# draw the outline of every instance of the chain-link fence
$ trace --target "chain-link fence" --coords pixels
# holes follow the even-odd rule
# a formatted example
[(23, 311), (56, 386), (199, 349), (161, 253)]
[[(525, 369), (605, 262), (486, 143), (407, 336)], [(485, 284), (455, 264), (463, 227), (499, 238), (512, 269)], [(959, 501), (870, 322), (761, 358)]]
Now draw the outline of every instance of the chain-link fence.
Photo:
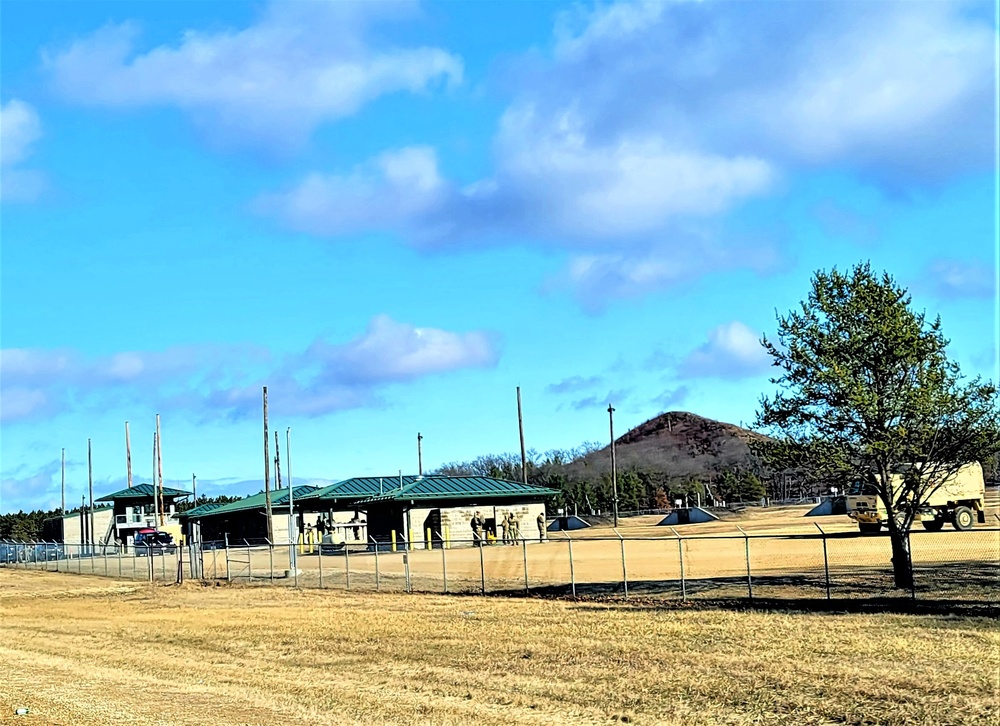
[(915, 585), (904, 589), (895, 588), (889, 535), (862, 535), (852, 532), (801, 534), (749, 534), (738, 529), (731, 534), (686, 536), (671, 528), (669, 536), (629, 537), (563, 533), (505, 543), (497, 541), (454, 541), (437, 535), (420, 542), (332, 541), (303, 545), (219, 542), (138, 547), (71, 545), (52, 543), (0, 542), (0, 566), (113, 577), (134, 580), (178, 582), (188, 578), (254, 585), (395, 592), (648, 596), (684, 599), (765, 599), (770, 600), (907, 598), (996, 603), (1000, 598), (1000, 528), (976, 528), (970, 531), (912, 532), (910, 538)]

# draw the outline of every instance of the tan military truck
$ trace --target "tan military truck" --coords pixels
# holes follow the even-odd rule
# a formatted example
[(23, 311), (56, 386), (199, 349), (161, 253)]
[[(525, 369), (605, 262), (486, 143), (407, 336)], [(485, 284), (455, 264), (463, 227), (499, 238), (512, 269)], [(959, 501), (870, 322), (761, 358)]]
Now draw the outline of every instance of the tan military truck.
[[(940, 531), (947, 521), (957, 530), (971, 530), (976, 519), (981, 523), (985, 522), (985, 484), (982, 466), (977, 461), (963, 466), (955, 473), (947, 478), (931, 495), (915, 517), (927, 531)], [(877, 533), (887, 523), (887, 512), (877, 492), (875, 481), (858, 480), (851, 485), (846, 498), (848, 515), (857, 522), (861, 533)], [(896, 473), (891, 476), (894, 491), (898, 491), (903, 481), (902, 473)]]

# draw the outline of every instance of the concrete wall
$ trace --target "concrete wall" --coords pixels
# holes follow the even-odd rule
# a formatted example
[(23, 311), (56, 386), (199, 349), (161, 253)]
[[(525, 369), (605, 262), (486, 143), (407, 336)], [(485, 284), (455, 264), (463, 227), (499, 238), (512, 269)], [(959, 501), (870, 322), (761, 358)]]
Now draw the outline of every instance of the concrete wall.
[[(497, 519), (497, 539), (502, 537), (498, 522), (509, 512), (513, 512), (519, 521), (521, 536), (529, 542), (538, 540), (537, 515), (545, 513), (545, 505), (541, 501), (531, 503), (514, 503), (495, 505), (485, 505), (470, 507), (459, 507), (441, 508), (441, 526), (447, 533), (453, 547), (470, 545), (473, 538), (471, 519), (478, 510), (484, 519)], [(416, 547), (426, 547), (426, 534), (424, 528), (433, 508), (414, 508), (409, 510), (409, 525)]]
[[(63, 517), (63, 542), (68, 545), (79, 545), (83, 543), (83, 536), (81, 524), (81, 517), (79, 512)], [(109, 508), (93, 512), (93, 541), (97, 544), (103, 540), (113, 519), (113, 510)]]

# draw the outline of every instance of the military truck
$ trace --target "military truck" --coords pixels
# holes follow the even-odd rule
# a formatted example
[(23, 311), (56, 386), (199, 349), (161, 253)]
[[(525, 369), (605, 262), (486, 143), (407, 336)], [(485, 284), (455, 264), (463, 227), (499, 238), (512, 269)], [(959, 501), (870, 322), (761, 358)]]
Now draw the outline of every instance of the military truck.
[[(946, 523), (951, 523), (956, 530), (967, 530), (972, 528), (975, 521), (985, 523), (985, 484), (982, 467), (977, 461), (963, 466), (948, 478), (933, 492), (914, 518), (928, 531), (940, 531)], [(877, 478), (860, 479), (852, 483), (847, 495), (848, 516), (857, 522), (861, 533), (877, 533), (887, 523), (887, 512), (878, 493)], [(897, 493), (902, 486), (904, 472), (891, 474), (892, 490)]]

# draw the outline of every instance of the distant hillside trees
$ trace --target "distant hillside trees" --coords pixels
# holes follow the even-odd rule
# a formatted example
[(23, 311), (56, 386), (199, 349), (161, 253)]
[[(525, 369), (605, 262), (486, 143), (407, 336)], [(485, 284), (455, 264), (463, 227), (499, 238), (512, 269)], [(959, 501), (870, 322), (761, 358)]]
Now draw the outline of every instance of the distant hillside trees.
[(45, 520), (59, 516), (59, 509), (46, 511), (38, 510), (27, 512), (22, 511), (0, 515), (0, 540), (38, 541), (42, 539), (43, 524)]

